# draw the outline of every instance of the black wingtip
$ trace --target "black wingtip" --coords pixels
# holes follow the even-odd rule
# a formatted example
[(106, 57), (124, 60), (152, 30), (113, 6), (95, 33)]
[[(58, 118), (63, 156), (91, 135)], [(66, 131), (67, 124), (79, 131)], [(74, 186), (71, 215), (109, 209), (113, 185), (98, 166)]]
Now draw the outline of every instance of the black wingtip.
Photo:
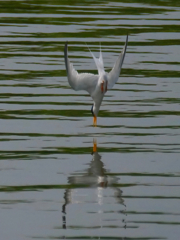
[(66, 72), (68, 72), (68, 68), (67, 59), (68, 58), (67, 53), (68, 45), (68, 41), (66, 41), (64, 48), (64, 58), (65, 62)]
[(129, 32), (127, 32), (126, 41), (128, 41)]
[(68, 41), (65, 42), (64, 51), (67, 49), (68, 45)]
[(126, 50), (128, 43), (128, 39), (129, 33), (127, 32), (126, 40), (125, 45), (125, 50)]
[[(128, 43), (128, 31), (127, 33), (125, 45), (123, 49), (124, 53), (123, 54), (122, 64), (123, 64), (123, 63), (125, 56)], [(121, 65), (121, 66), (122, 66), (122, 65)]]
[(68, 42), (67, 40), (64, 47), (64, 56), (67, 56), (67, 52)]

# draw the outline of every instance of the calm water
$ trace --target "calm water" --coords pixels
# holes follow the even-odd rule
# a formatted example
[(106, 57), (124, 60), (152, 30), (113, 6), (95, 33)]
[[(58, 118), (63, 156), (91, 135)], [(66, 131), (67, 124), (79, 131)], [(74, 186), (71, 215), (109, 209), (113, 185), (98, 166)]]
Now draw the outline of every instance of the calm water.
[[(0, 155), (0, 239), (7, 240), (42, 239), (159, 239), (178, 240), (180, 233), (180, 100), (180, 41), (180, 1), (141, 0), (113, 1), (81, 1), (13, 0), (0, 2)], [(129, 33), (129, 43), (119, 82), (105, 96), (98, 119), (98, 127), (93, 128), (91, 110), (92, 101), (86, 92), (75, 92), (68, 86), (63, 55), (64, 42), (69, 40), (69, 57), (78, 71), (97, 73), (96, 67), (85, 43), (92, 49), (97, 57), (99, 53), (99, 42), (101, 42), (105, 66), (107, 71), (111, 69), (124, 44), (127, 32)]]

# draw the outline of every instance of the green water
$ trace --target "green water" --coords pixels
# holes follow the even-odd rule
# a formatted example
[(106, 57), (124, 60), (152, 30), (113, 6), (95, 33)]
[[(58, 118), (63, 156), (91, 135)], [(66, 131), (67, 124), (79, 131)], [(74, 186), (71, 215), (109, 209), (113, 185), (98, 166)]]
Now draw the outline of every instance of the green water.
[[(180, 50), (180, 1), (147, 0), (123, 1), (75, 1), (41, 0), (17, 1), (0, 1), (0, 149), (0, 239), (12, 240), (37, 239), (148, 239), (159, 239), (178, 240), (180, 233), (180, 214), (179, 205), (180, 195), (179, 172), (180, 134), (179, 106), (180, 100), (180, 66), (179, 62)], [(92, 100), (87, 93), (82, 91), (76, 92), (70, 88), (66, 75), (63, 52), (65, 42), (69, 41), (69, 56), (75, 67), (79, 72), (97, 73), (96, 67), (87, 47), (87, 44), (97, 57), (101, 43), (105, 68), (109, 72), (124, 44), (128, 32), (129, 38), (126, 56), (118, 83), (105, 95), (99, 114), (97, 128), (92, 126), (92, 116), (91, 112)], [(92, 147), (96, 140), (98, 149)]]

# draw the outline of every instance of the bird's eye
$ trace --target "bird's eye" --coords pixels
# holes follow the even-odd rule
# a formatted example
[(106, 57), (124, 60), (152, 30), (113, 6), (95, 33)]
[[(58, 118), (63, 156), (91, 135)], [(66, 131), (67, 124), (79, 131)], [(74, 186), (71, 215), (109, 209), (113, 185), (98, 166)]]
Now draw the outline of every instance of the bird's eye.
[(92, 104), (91, 111), (91, 112), (94, 117), (93, 106)]

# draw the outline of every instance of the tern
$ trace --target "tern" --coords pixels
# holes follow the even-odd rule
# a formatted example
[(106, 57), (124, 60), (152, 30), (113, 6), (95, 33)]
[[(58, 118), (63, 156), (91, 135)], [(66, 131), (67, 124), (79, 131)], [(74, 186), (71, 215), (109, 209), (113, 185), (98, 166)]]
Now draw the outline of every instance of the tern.
[(102, 53), (100, 47), (100, 55), (97, 59), (91, 51), (90, 52), (95, 62), (96, 66), (98, 70), (98, 74), (96, 75), (88, 73), (81, 73), (79, 74), (74, 68), (68, 57), (68, 42), (65, 43), (64, 52), (65, 65), (67, 74), (68, 81), (70, 85), (73, 89), (77, 91), (80, 90), (85, 90), (89, 93), (93, 100), (94, 104), (92, 105), (91, 112), (93, 116), (93, 125), (97, 127), (97, 118), (102, 101), (104, 96), (107, 91), (107, 90), (111, 89), (118, 80), (120, 73), (121, 69), (125, 56), (128, 40), (128, 35), (127, 35), (125, 44), (123, 49), (119, 55), (112, 69), (109, 73), (105, 72), (104, 67)]

